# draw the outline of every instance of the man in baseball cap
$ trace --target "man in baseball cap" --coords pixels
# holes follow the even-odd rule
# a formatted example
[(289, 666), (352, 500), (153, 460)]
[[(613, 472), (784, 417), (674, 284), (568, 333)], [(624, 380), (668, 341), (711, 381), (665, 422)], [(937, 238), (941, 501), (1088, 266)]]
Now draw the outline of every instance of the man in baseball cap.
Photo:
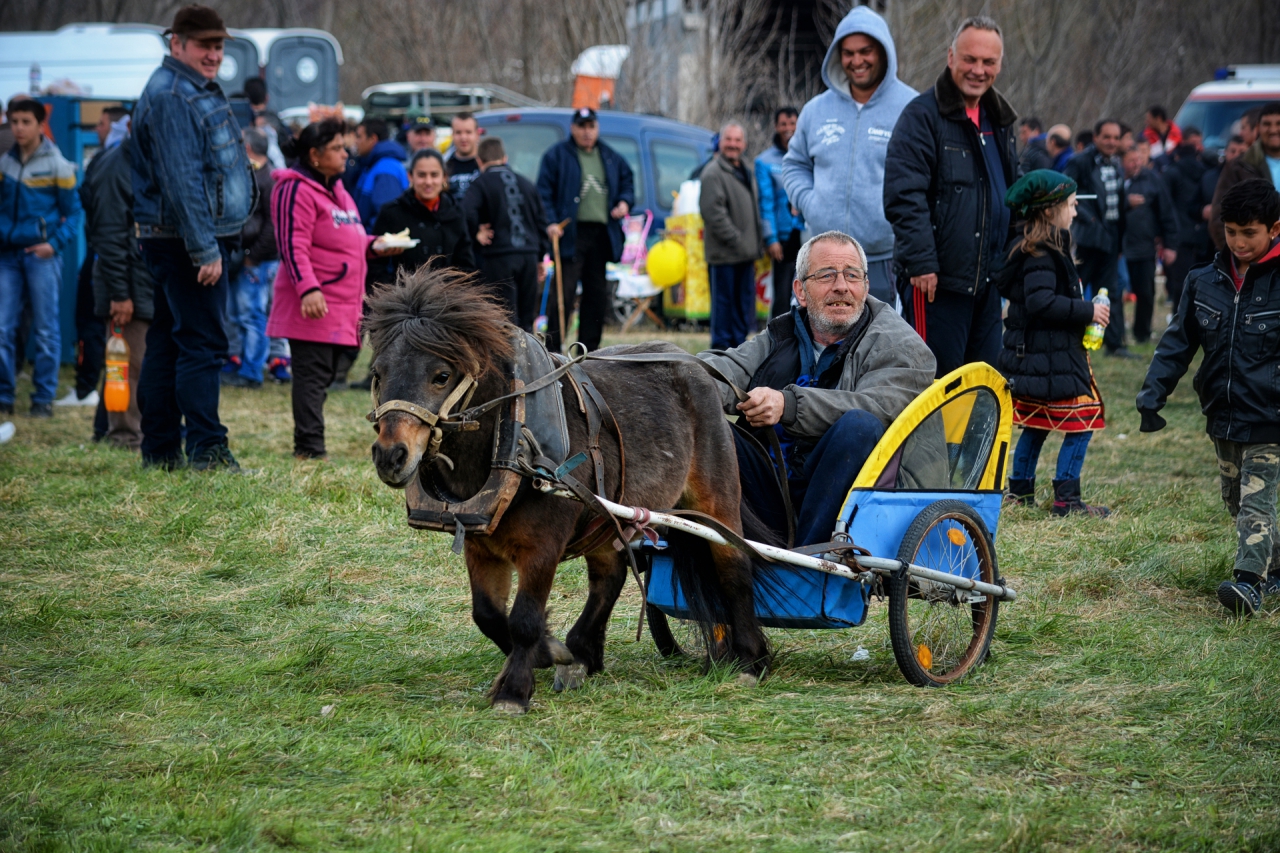
[(417, 151), (434, 147), (436, 143), (436, 129), (432, 117), (425, 115), (418, 115), (409, 120), (406, 135), (407, 146), (410, 161)]

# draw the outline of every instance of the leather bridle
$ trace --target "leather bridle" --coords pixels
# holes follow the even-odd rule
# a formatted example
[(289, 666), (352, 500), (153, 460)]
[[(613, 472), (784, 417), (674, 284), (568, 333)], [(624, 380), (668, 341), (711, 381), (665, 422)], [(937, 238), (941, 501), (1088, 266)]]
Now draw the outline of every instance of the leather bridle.
[(480, 427), (476, 421), (451, 415), (452, 407), (460, 402), (463, 409), (467, 407), (479, 383), (470, 374), (465, 374), (441, 404), (436, 413), (422, 406), (405, 400), (393, 400), (379, 404), (379, 385), (376, 376), (371, 386), (372, 410), (365, 418), (376, 425), (387, 412), (396, 411), (411, 415), (424, 423), (431, 431), (425, 456), (428, 461), (439, 457), (452, 467), (452, 461), (438, 453), (445, 429), (475, 430)]

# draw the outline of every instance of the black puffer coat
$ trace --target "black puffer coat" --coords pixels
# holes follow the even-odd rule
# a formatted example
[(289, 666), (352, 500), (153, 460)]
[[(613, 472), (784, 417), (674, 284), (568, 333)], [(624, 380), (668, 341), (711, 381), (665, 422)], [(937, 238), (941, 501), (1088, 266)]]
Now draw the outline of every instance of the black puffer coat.
[(390, 258), (389, 262), (378, 259), (370, 259), (371, 270), (377, 265), (378, 274), (374, 276), (374, 281), (394, 281), (396, 270), (403, 269), (411, 272), (431, 260), (432, 269), (449, 266), (468, 272), (476, 268), (471, 241), (462, 207), (447, 194), (441, 194), (438, 210), (431, 211), (417, 199), (411, 187), (397, 198), (382, 206), (376, 220), (379, 233), (398, 233), (408, 227), (411, 238), (420, 240), (419, 245)]
[[(1013, 396), (1045, 401), (1062, 401), (1091, 392), (1091, 370), (1083, 344), (1083, 336), (1093, 317), (1093, 304), (1083, 299), (1079, 276), (1069, 254), (1044, 246), (1042, 256), (1034, 257), (1018, 251), (1008, 260), (997, 282), (1001, 294), (1009, 299), (1002, 350), (996, 367), (1008, 378)], [(1069, 248), (1069, 234), (1061, 232), (1063, 247)]]

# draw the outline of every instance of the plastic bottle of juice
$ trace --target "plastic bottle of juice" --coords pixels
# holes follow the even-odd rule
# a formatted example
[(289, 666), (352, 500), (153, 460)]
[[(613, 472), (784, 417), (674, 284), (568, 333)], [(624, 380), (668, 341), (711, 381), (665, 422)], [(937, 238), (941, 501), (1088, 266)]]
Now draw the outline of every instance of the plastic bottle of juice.
[[(1102, 347), (1105, 328), (1102, 324), (1094, 322), (1087, 327), (1083, 340), (1084, 347), (1088, 350), (1097, 350)], [(1102, 287), (1092, 301), (1094, 305), (1110, 306), (1110, 302), (1107, 289)]]
[(114, 412), (123, 412), (128, 410), (130, 392), (128, 372), (129, 368), (130, 350), (119, 326), (114, 326), (112, 334), (108, 339), (106, 347), (106, 379), (104, 393), (104, 404), (107, 411)]

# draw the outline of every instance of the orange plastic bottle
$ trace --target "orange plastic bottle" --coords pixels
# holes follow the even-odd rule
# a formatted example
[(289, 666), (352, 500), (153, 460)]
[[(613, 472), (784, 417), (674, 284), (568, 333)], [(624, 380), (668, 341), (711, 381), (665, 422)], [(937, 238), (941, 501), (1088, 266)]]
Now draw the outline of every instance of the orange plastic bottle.
[(128, 372), (129, 368), (130, 350), (119, 326), (115, 326), (106, 346), (106, 379), (104, 393), (104, 404), (107, 411), (114, 412), (123, 412), (128, 410), (130, 393)]

